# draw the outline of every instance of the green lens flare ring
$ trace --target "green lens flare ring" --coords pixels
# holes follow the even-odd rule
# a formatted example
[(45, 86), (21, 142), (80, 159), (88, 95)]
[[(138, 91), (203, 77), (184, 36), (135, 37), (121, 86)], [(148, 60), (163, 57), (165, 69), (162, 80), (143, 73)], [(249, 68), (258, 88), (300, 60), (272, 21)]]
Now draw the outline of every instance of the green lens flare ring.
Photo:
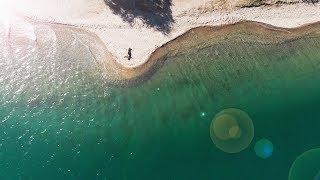
[(289, 173), (289, 180), (308, 180), (306, 179), (315, 180), (320, 180), (320, 148), (316, 148), (318, 149), (312, 149), (308, 151), (305, 152), (296, 158), (291, 167)]

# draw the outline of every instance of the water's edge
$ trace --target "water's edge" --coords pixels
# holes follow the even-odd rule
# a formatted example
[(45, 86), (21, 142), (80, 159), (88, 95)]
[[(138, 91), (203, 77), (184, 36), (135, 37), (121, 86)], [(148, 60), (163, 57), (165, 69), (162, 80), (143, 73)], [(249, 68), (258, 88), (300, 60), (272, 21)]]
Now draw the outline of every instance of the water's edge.
[(113, 69), (117, 71), (117, 75), (115, 78), (119, 80), (121, 84), (133, 85), (144, 81), (149, 78), (160, 68), (169, 57), (173, 57), (179, 54), (182, 54), (193, 48), (199, 48), (199, 49), (207, 47), (222, 40), (227, 36), (233, 37), (236, 34), (242, 33), (250, 38), (257, 39), (258, 37), (262, 43), (272, 43), (276, 44), (284, 41), (288, 41), (305, 36), (320, 36), (320, 22), (305, 25), (295, 28), (282, 28), (263, 23), (251, 21), (242, 21), (234, 24), (230, 24), (217, 26), (204, 26), (193, 28), (172, 40), (164, 44), (153, 52), (145, 63), (137, 67), (129, 68), (124, 66), (111, 57), (104, 61), (113, 67)]

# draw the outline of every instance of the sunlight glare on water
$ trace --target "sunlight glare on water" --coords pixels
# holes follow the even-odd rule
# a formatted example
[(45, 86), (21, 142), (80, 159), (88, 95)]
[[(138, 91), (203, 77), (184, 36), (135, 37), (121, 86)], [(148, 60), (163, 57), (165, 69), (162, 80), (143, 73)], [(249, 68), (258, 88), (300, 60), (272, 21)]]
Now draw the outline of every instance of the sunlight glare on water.
[[(8, 158), (2, 162), (1, 167), (5, 167), (16, 158), (20, 158), (20, 162), (28, 161), (40, 143), (49, 144), (49, 139), (53, 137), (57, 140), (53, 143), (55, 147), (50, 147), (53, 152), (42, 155), (46, 162), (39, 162), (41, 166), (48, 165), (56, 157), (57, 151), (62, 145), (60, 140), (71, 135), (72, 133), (80, 131), (91, 124), (94, 124), (95, 117), (86, 112), (86, 108), (83, 103), (88, 99), (99, 98), (86, 95), (94, 91), (101, 91), (99, 99), (108, 97), (109, 92), (108, 88), (100, 88), (93, 89), (89, 87), (103, 86), (102, 76), (91, 52), (96, 49), (89, 51), (88, 46), (95, 43), (93, 40), (82, 40), (80, 35), (72, 31), (46, 25), (33, 24), (22, 19), (16, 18), (10, 26), (10, 32), (7, 33), (5, 27), (1, 25), (0, 32), (0, 101), (0, 106), (1, 150), (9, 149), (21, 155), (12, 156), (4, 152), (2, 155)], [(77, 143), (71, 148), (74, 152), (74, 156), (80, 153), (81, 144)], [(79, 119), (82, 112), (88, 116)], [(18, 170), (15, 174), (19, 177), (23, 177)], [(95, 77), (97, 81), (91, 81), (89, 77)], [(83, 78), (83, 74), (89, 74), (88, 78)]]
[[(177, 55), (169, 55), (160, 67), (152, 68), (152, 75), (148, 75), (136, 84), (127, 86), (110, 83), (105, 77), (111, 73), (101, 68), (100, 60), (105, 60), (106, 47), (90, 33), (65, 26), (33, 23), (17, 18), (12, 23), (9, 33), (1, 25), (0, 32), (0, 180), (25, 179), (144, 179), (222, 179), (257, 179), (262, 180), (277, 179), (287, 179), (290, 166), (297, 156), (308, 147), (318, 146), (320, 120), (319, 106), (320, 98), (319, 93), (320, 69), (319, 56), (320, 38), (306, 36), (281, 42), (264, 42), (263, 38), (254, 36), (252, 32), (231, 33), (225, 38), (208, 40), (203, 44)], [(254, 143), (262, 137), (268, 137), (276, 147), (271, 157), (263, 161), (255, 155)], [(229, 154), (219, 149), (211, 139), (214, 133), (221, 140), (229, 140), (225, 146), (242, 145), (236, 154)], [(219, 120), (216, 128), (210, 125), (219, 113), (232, 107), (232, 118), (225, 116)], [(234, 113), (240, 111), (247, 115), (238, 117)], [(250, 123), (245, 126), (240, 121), (244, 119)], [(247, 163), (253, 164), (249, 169)]]

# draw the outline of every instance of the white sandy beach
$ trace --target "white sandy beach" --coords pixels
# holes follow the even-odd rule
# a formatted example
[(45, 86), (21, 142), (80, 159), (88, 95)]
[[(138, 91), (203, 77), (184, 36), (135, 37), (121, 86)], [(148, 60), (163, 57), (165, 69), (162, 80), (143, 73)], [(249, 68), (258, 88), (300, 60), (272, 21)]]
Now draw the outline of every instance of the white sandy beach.
[[(175, 0), (172, 8), (172, 12), (174, 20), (172, 31), (167, 35), (148, 27), (137, 19), (132, 26), (125, 22), (118, 16), (113, 14), (109, 8), (104, 4), (103, 0), (99, 1), (87, 0), (79, 0), (72, 5), (73, 0), (69, 1), (66, 6), (61, 0), (53, 1), (57, 3), (47, 4), (39, 0), (34, 0), (39, 2), (38, 6), (26, 8), (22, 12), (20, 9), (19, 13), (32, 18), (42, 21), (56, 23), (61, 23), (83, 28), (96, 34), (100, 37), (107, 47), (107, 51), (111, 52), (118, 62), (127, 67), (133, 67), (138, 66), (147, 61), (151, 53), (158, 47), (182, 34), (192, 28), (200, 26), (212, 26), (233, 23), (244, 20), (256, 21), (265, 23), (280, 27), (291, 28), (311, 23), (320, 21), (320, 7), (319, 3), (316, 5), (300, 3), (292, 4), (263, 6), (257, 7), (229, 9), (230, 10), (208, 10), (203, 8), (209, 0), (187, 1)], [(132, 48), (133, 58), (129, 62), (125, 57), (130, 46)], [(85, 7), (83, 10), (80, 6)], [(47, 6), (48, 10), (43, 6)]]

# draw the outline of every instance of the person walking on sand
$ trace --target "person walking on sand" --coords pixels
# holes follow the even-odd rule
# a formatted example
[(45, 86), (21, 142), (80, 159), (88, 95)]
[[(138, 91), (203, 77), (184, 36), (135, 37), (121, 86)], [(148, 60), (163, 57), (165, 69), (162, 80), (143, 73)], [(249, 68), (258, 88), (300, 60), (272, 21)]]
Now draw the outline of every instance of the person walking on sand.
[(132, 58), (132, 49), (130, 47), (128, 50), (128, 57), (127, 55), (128, 60), (131, 60)]

